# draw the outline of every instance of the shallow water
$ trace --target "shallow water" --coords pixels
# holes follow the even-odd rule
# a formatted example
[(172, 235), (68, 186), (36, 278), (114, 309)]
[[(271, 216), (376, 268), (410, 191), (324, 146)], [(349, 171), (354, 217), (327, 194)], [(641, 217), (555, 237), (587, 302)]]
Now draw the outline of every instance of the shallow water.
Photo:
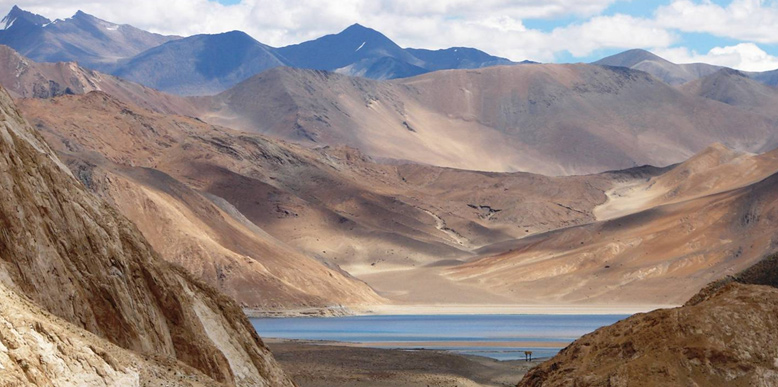
[(416, 348), (441, 349), (463, 354), (473, 354), (503, 360), (524, 358), (524, 350), (531, 350), (536, 358), (553, 356), (566, 344), (573, 341), (583, 335), (627, 317), (628, 315), (399, 315), (381, 315), (328, 318), (255, 318), (250, 320), (261, 337), (290, 339), (323, 340), (363, 343), (372, 347), (418, 349)]

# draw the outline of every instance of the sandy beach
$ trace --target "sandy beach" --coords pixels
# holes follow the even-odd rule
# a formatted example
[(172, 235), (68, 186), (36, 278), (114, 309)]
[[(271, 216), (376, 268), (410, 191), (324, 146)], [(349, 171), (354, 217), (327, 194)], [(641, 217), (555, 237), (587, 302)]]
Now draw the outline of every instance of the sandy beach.
[(355, 387), (372, 386), (514, 386), (529, 369), (540, 363), (545, 359), (536, 359), (530, 362), (521, 360), (509, 361), (501, 361), (479, 356), (460, 355), (438, 350), (409, 350), (366, 348), (361, 347), (357, 344), (312, 341), (267, 339), (266, 342), (285, 371), (289, 373), (298, 385), (305, 387), (351, 386)]

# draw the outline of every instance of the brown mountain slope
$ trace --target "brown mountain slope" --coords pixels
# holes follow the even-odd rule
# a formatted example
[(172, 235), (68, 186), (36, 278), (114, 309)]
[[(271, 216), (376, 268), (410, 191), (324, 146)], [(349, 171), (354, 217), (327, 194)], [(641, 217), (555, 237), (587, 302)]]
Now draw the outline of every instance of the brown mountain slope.
[(544, 168), (542, 155), (486, 126), (444, 117), (413, 100), (396, 84), (351, 77), (327, 72), (286, 68), (276, 68), (262, 73), (213, 98), (210, 111), (205, 111), (201, 117), (209, 122), (313, 145), (348, 145), (359, 149), (371, 156), (390, 159), (406, 160), (433, 165), (466, 169), (501, 171), (531, 170), (550, 171), (554, 168)]
[(697, 304), (639, 314), (584, 336), (563, 350), (556, 356), (528, 372), (517, 386), (646, 386), (669, 385), (740, 386), (773, 386), (778, 384), (778, 350), (774, 344), (778, 339), (778, 288), (754, 285), (729, 284)]
[(722, 67), (703, 63), (675, 64), (648, 51), (640, 49), (633, 49), (614, 55), (607, 57), (593, 63), (598, 65), (624, 67), (644, 71), (669, 84), (674, 85), (679, 85), (704, 77), (722, 69)]
[(85, 190), (42, 139), (18, 113), (6, 92), (0, 94), (0, 189), (3, 199), (0, 204), (0, 281), (6, 287), (34, 301), (47, 311), (114, 344), (142, 355), (177, 360), (197, 369), (218, 382), (243, 385), (291, 385), (238, 307), (224, 296), (162, 260), (152, 249), (134, 225), (114, 209)]
[(775, 325), (778, 321), (775, 309), (778, 299), (778, 254), (772, 254), (742, 272), (721, 279), (710, 284), (689, 300), (682, 308), (655, 311), (644, 315), (638, 315), (585, 336), (548, 361), (530, 371), (518, 386), (609, 385), (685, 385), (768, 386), (776, 384), (777, 353), (771, 345), (774, 341)]
[[(543, 300), (560, 303), (575, 303), (639, 301), (666, 304), (680, 304), (709, 282), (748, 267), (774, 248), (773, 241), (776, 237), (774, 218), (777, 210), (778, 168), (774, 152), (759, 156), (738, 155), (717, 146), (642, 185), (656, 187), (672, 182), (651, 200), (644, 201), (641, 192), (626, 195), (619, 199), (628, 202), (632, 198), (644, 204), (635, 208), (622, 207), (625, 212), (607, 220), (533, 236), (503, 246), (508, 251), (449, 269), (446, 273), (454, 279), (475, 286), (485, 288), (518, 301)], [(727, 182), (726, 176), (735, 176)]]
[(594, 214), (598, 220), (607, 220), (627, 215), (660, 205), (679, 202), (750, 185), (778, 171), (778, 152), (773, 151), (757, 155), (734, 151), (719, 144), (714, 144), (688, 160), (672, 168), (668, 172), (644, 181), (622, 183), (607, 192), (608, 200), (602, 205), (595, 208)]
[[(199, 117), (213, 123), (296, 141), (309, 145), (350, 145), (374, 157), (465, 169), (495, 171), (526, 171), (555, 175), (590, 173), (648, 164), (663, 165), (682, 161), (716, 141), (741, 151), (764, 151), (778, 145), (774, 132), (776, 121), (771, 104), (763, 98), (769, 90), (749, 80), (718, 73), (697, 82), (700, 86), (671, 87), (641, 71), (588, 65), (548, 65), (514, 66), (436, 72), (409, 79), (381, 82), (317, 71), (282, 68), (268, 70), (215, 97), (184, 98), (172, 96), (112, 77), (80, 68), (71, 63), (35, 64), (7, 48), (0, 49), (0, 82), (20, 96), (46, 96), (102, 90), (123, 101), (155, 111)], [(739, 87), (715, 86), (733, 83)], [(708, 81), (725, 77), (728, 81)]]
[(511, 66), (471, 70), (440, 71), (398, 81), (378, 82), (321, 72), (283, 68), (273, 69), (248, 80), (213, 98), (209, 112), (201, 116), (207, 121), (311, 144), (346, 144), (356, 147), (371, 156), (467, 169), (499, 171), (522, 170), (547, 174), (577, 174), (632, 167), (645, 164), (664, 165), (682, 161), (716, 141), (739, 150), (758, 151), (774, 148), (774, 120), (739, 107), (684, 93), (640, 71), (578, 64)]
[(695, 95), (764, 114), (768, 116), (774, 116), (774, 110), (778, 102), (778, 89), (761, 83), (750, 78), (744, 73), (730, 69), (722, 69), (712, 74), (687, 83), (679, 87), (683, 91), (688, 94)]
[(772, 133), (773, 122), (758, 119), (713, 102), (685, 95), (640, 71), (584, 65), (532, 65), (516, 67), (498, 67), (476, 71), (449, 71), (425, 75), (409, 80), (405, 84), (417, 91), (423, 104), (445, 114), (465, 121), (474, 120), (518, 140), (543, 154), (550, 162), (555, 161), (570, 173), (598, 172), (604, 169), (620, 169), (643, 164), (663, 166), (684, 160), (714, 142), (720, 142), (740, 150), (772, 149), (775, 144), (767, 145), (764, 140)]
[[(281, 287), (257, 300), (237, 291), (248, 284), (250, 269), (239, 256), (247, 256), (275, 275), (311, 295), (326, 294), (330, 304), (374, 303), (357, 281), (338, 282), (348, 277), (307, 266), (313, 256), (358, 276), (416, 270), (440, 280), (441, 260), (451, 265), (474, 257), (481, 248), (532, 234), (593, 221), (592, 209), (606, 200), (604, 193), (618, 181), (642, 180), (656, 172), (649, 169), (593, 176), (551, 178), (523, 173), (485, 173), (416, 165), (389, 165), (376, 163), (353, 149), (340, 147), (313, 149), (211, 126), (190, 118), (161, 115), (121, 103), (101, 92), (82, 96), (70, 96), (46, 100), (22, 100), (19, 105), (89, 187), (121, 208), (141, 229), (166, 258), (179, 263), (248, 305), (274, 306), (328, 305), (319, 299), (282, 296)], [(407, 283), (394, 281), (389, 276), (380, 290), (394, 294)], [(284, 253), (291, 245), (308, 255)], [(355, 296), (349, 298), (329, 285), (338, 286)], [(490, 296), (484, 293), (481, 301), (487, 302)], [(224, 262), (221, 256), (236, 257)], [(300, 277), (315, 272), (323, 275)]]
[[(137, 224), (149, 241), (167, 260), (178, 264), (234, 298), (245, 307), (269, 309), (303, 307), (323, 307), (341, 304), (356, 305), (380, 302), (380, 298), (365, 284), (321, 263), (271, 236), (245, 218), (239, 209), (200, 187), (208, 176), (208, 169), (219, 163), (208, 158), (217, 158), (229, 167), (251, 169), (261, 167), (258, 159), (282, 158), (282, 163), (290, 159), (283, 148), (258, 147), (255, 143), (240, 140), (235, 133), (226, 133), (193, 119), (156, 114), (123, 104), (103, 93), (91, 93), (85, 96), (51, 101), (31, 100), (22, 102), (23, 107), (88, 187), (112, 203)], [(242, 194), (253, 203), (259, 199), (259, 192), (248, 189)], [(166, 173), (177, 174), (192, 185), (180, 182)], [(233, 147), (244, 146), (239, 154), (230, 153)], [(266, 214), (276, 220), (276, 210)], [(40, 113), (46, 114), (46, 121), (38, 117)]]
[(80, 67), (76, 62), (37, 63), (22, 56), (12, 49), (0, 44), (0, 83), (13, 97), (34, 98), (48, 98), (59, 95), (82, 94), (92, 91), (102, 91), (108, 93), (121, 100), (141, 106), (151, 110), (167, 113), (175, 113), (187, 115), (197, 115), (198, 110), (192, 102), (183, 98), (162, 93), (144, 86), (109, 75)]
[[(44, 100), (24, 100), (22, 106), (35, 122), (84, 180), (110, 172), (111, 179), (97, 178), (91, 188), (118, 204), (136, 222), (167, 258), (180, 263), (247, 304), (266, 307), (328, 305), (321, 300), (279, 293), (256, 300), (236, 290), (253, 280), (240, 258), (202, 266), (224, 249), (257, 258), (271, 273), (283, 264), (262, 262), (263, 250), (236, 237), (235, 224), (256, 227), (309, 256), (340, 267), (363, 280), (390, 299), (408, 302), (526, 303), (535, 300), (556, 303), (645, 303), (678, 304), (719, 275), (743, 268), (767, 251), (772, 236), (769, 216), (735, 230), (728, 225), (749, 218), (753, 205), (773, 203), (768, 188), (755, 198), (740, 190), (774, 173), (778, 166), (772, 153), (754, 156), (715, 146), (669, 171), (638, 171), (587, 176), (552, 178), (522, 173), (505, 174), (465, 171), (417, 165), (379, 165), (351, 148), (308, 148), (210, 126), (192, 119), (162, 116), (120, 103), (101, 93)], [(633, 205), (620, 207), (610, 222), (595, 222), (606, 206), (621, 203)], [(359, 303), (345, 296), (356, 287), (329, 301), (346, 305)], [(215, 223), (211, 213), (228, 213), (227, 221)], [(617, 195), (614, 189), (624, 186), (643, 187)], [(221, 208), (205, 211), (209, 202)], [(639, 201), (646, 190), (651, 200)]]

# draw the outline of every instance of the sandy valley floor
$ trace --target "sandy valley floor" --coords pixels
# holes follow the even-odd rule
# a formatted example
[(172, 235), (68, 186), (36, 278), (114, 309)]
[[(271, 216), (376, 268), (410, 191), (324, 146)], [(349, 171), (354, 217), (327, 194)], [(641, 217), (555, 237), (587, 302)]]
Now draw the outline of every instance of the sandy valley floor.
[(463, 356), (440, 351), (424, 350), (411, 351), (405, 350), (364, 348), (316, 343), (308, 341), (287, 341), (268, 339), (266, 342), (283, 368), (301, 387), (326, 386), (514, 386), (528, 370), (541, 362), (536, 360), (531, 362), (519, 361), (500, 361), (478, 356)]

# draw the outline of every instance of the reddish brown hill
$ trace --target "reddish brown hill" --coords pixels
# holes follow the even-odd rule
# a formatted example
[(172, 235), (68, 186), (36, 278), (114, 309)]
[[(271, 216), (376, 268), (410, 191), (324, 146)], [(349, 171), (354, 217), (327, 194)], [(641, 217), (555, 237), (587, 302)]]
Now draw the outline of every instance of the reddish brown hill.
[(34, 98), (48, 98), (61, 95), (76, 94), (83, 94), (92, 91), (103, 91), (121, 100), (163, 113), (174, 113), (194, 116), (198, 114), (198, 110), (192, 102), (181, 97), (165, 94), (144, 86), (109, 75), (80, 67), (76, 62), (37, 63), (22, 56), (12, 49), (6, 46), (0, 45), (0, 83), (13, 97)]
[(774, 344), (778, 338), (778, 289), (766, 286), (729, 284), (697, 304), (674, 309), (657, 310), (646, 314), (639, 314), (584, 336), (563, 350), (556, 356), (528, 372), (518, 385), (524, 387), (555, 386), (653, 386), (662, 385), (747, 386), (772, 386), (778, 384), (778, 351)]
[[(52, 100), (26, 100), (22, 104), (38, 127), (43, 130), (77, 175), (89, 188), (112, 203), (134, 221), (155, 248), (168, 260), (176, 263), (234, 298), (245, 307), (270, 309), (369, 304), (381, 301), (367, 285), (323, 264), (268, 234), (245, 217), (241, 210), (207, 189), (211, 175), (230, 177), (234, 174), (221, 168), (233, 168), (238, 172), (248, 173), (270, 160), (282, 163), (301, 163), (296, 155), (263, 139), (254, 142), (235, 133), (212, 127), (194, 119), (157, 114), (121, 103), (103, 93), (91, 93), (84, 96)], [(230, 189), (246, 189), (241, 198), (267, 206), (258, 189), (273, 189), (268, 185), (255, 190), (239, 185)], [(265, 214), (276, 221), (278, 213), (271, 209)]]
[(537, 235), (501, 245), (503, 252), (490, 251), (488, 256), (450, 269), (448, 273), (453, 279), (475, 286), (483, 287), (521, 302), (544, 300), (553, 303), (606, 303), (639, 301), (662, 304), (681, 304), (709, 282), (746, 268), (774, 249), (772, 241), (777, 237), (774, 219), (777, 211), (778, 165), (775, 151), (758, 156), (739, 154), (718, 146), (709, 149), (663, 174), (639, 183), (630, 191), (620, 192), (609, 191), (609, 200), (602, 207), (616, 203), (606, 220)]

